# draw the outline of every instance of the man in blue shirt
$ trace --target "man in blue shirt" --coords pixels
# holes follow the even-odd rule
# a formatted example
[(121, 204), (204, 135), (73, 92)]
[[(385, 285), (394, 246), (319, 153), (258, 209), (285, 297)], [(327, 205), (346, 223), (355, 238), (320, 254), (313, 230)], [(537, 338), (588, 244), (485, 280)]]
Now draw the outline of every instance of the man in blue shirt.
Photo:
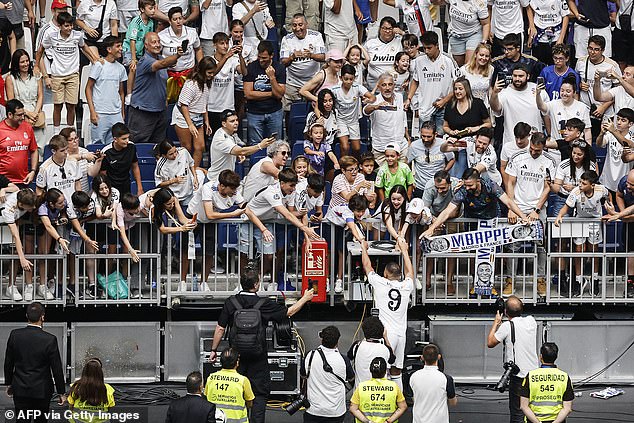
[(464, 217), (468, 218), (485, 219), (492, 219), (499, 216), (499, 206), (498, 201), (504, 204), (524, 221), (528, 221), (528, 217), (522, 212), (514, 201), (510, 199), (498, 184), (487, 178), (482, 178), (477, 170), (473, 168), (468, 168), (463, 175), (463, 184), (458, 190), (454, 192), (453, 200), (422, 235), (427, 238), (433, 236), (435, 229), (444, 223), (459, 208), (461, 204), (464, 204)]
[(165, 114), (166, 104), (166, 98), (167, 68), (174, 65), (183, 54), (180, 46), (176, 54), (165, 58), (161, 56), (162, 46), (157, 33), (149, 31), (144, 38), (145, 54), (138, 62), (130, 106), (128, 111), (129, 117), (129, 127), (133, 142), (138, 143), (156, 142), (165, 139), (168, 121)]

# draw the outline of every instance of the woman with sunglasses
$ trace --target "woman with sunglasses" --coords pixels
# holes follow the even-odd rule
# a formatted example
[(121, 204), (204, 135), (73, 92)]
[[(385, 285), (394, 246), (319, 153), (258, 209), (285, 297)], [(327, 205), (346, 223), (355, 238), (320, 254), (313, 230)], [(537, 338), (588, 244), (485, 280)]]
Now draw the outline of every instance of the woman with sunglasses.
[(592, 139), (590, 113), (589, 108), (582, 102), (574, 98), (577, 91), (576, 79), (574, 75), (570, 75), (565, 78), (561, 85), (559, 92), (559, 99), (555, 99), (549, 102), (544, 102), (541, 95), (541, 91), (545, 89), (544, 84), (538, 84), (536, 88), (536, 102), (539, 109), (542, 113), (550, 118), (551, 125), (547, 130), (552, 138), (556, 140), (561, 139), (566, 126), (566, 122), (572, 118), (580, 118), (585, 124), (585, 128), (583, 133), (583, 137), (587, 143), (592, 144)]
[(99, 412), (105, 413), (111, 408), (115, 406), (114, 392), (114, 388), (108, 384), (104, 382), (104, 377), (101, 360), (98, 358), (90, 358), (84, 366), (80, 379), (72, 384), (68, 398), (69, 408), (72, 414), (68, 421), (72, 423), (87, 422), (102, 422), (105, 420), (99, 418)]
[(359, 163), (356, 158), (349, 156), (343, 156), (339, 161), (342, 172), (334, 178), (331, 191), (331, 199), (329, 204), (329, 208), (348, 203), (351, 197), (358, 194), (364, 195), (370, 202), (374, 201), (376, 197), (375, 193), (371, 190), (373, 186), (373, 181), (366, 181), (365, 177), (359, 170)]

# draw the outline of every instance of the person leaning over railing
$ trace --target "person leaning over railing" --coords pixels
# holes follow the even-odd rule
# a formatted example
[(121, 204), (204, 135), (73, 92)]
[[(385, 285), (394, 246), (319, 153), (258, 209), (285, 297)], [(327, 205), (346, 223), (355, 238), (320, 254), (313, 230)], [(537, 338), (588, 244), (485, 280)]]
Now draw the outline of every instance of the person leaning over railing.
[[(249, 202), (249, 207), (257, 218), (263, 221), (274, 220), (278, 214), (305, 233), (308, 244), (310, 249), (310, 241), (320, 238), (313, 229), (305, 225), (292, 213), (288, 210), (287, 206), (291, 199), (297, 183), (297, 174), (291, 169), (284, 169), (278, 173), (279, 182), (260, 190)], [(273, 224), (265, 224), (266, 228), (263, 232), (260, 228), (254, 228), (253, 233), (258, 251), (264, 254), (263, 273), (272, 272), (273, 256), (275, 250), (274, 237), (272, 232)], [(249, 251), (252, 238), (249, 233), (249, 227), (241, 224), (239, 236), (240, 241), (239, 248), (242, 266), (246, 265), (248, 261), (247, 255)], [(284, 229), (276, 232), (278, 238), (277, 247), (282, 248), (286, 238)], [(278, 281), (278, 290), (294, 290), (286, 281)], [(283, 254), (278, 251), (277, 265), (284, 262)], [(267, 288), (271, 291), (276, 286), (271, 283), (273, 288)]]
[[(185, 263), (188, 263), (188, 240), (183, 233), (188, 233), (196, 228), (197, 224), (194, 220), (190, 220), (184, 213), (179, 201), (177, 197), (170, 188), (159, 188), (153, 195), (149, 196), (152, 205), (149, 210), (149, 218), (151, 222), (157, 226), (161, 234), (166, 235), (182, 234), (179, 239), (180, 245), (180, 250), (181, 280), (185, 280), (187, 275), (188, 265), (186, 268)], [(210, 291), (205, 281), (201, 281), (201, 290), (206, 291)], [(166, 220), (168, 224), (165, 224)]]
[[(567, 215), (569, 208), (576, 208), (576, 217), (581, 218), (601, 218), (603, 205), (610, 214), (615, 214), (614, 207), (610, 201), (608, 189), (602, 185), (598, 184), (599, 177), (595, 171), (590, 170), (585, 172), (581, 175), (579, 185), (571, 191), (564, 205), (560, 211), (554, 223), (557, 228), (561, 225), (563, 218)], [(588, 237), (575, 237), (573, 241), (575, 245), (575, 251), (582, 253), (586, 250), (597, 252), (599, 244), (603, 242), (602, 222), (588, 223)], [(573, 296), (582, 293), (588, 282), (583, 276), (582, 265), (583, 258), (577, 258), (574, 265), (576, 276), (572, 291)], [(591, 287), (591, 294), (594, 290), (594, 287), (599, 285), (601, 280), (598, 273), (599, 267), (599, 257), (595, 255), (593, 259)]]
[[(31, 271), (34, 264), (25, 258), (22, 239), (21, 239), (17, 221), (25, 214), (35, 210), (37, 203), (37, 198), (34, 192), (30, 188), (26, 188), (14, 193), (7, 194), (0, 210), (0, 226), (7, 225), (11, 233), (20, 264), (23, 270), (32, 275)], [(14, 301), (22, 301), (22, 297), (14, 283), (15, 275), (11, 275), (9, 281), (5, 294)]]
[[(187, 213), (192, 216), (197, 215), (198, 222), (202, 223), (195, 232), (200, 236), (200, 231), (204, 231), (204, 271), (201, 283), (201, 290), (208, 290), (206, 282), (210, 273), (222, 273), (222, 269), (214, 261), (215, 250), (213, 246), (218, 245), (217, 241), (224, 242), (216, 239), (216, 226), (222, 224), (213, 221), (229, 218), (236, 218), (244, 215), (263, 233), (268, 230), (249, 207), (239, 191), (240, 183), (240, 178), (237, 173), (228, 169), (221, 171), (218, 177), (203, 184), (201, 188), (195, 192), (193, 197), (188, 206)], [(183, 278), (178, 287), (179, 292), (186, 291), (187, 286)]]

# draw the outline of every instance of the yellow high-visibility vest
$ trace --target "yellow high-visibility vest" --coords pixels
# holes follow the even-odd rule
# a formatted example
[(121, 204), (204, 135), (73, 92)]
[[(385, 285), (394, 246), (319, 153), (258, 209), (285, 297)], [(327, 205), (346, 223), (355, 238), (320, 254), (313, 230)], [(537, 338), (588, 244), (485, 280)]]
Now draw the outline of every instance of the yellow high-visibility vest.
[(367, 381), (363, 382), (358, 385), (359, 403), (359, 410), (371, 421), (377, 423), (384, 423), (394, 412), (397, 408), (397, 398), (399, 391), (398, 385), (394, 382), (386, 379), (372, 379)]
[(214, 404), (225, 413), (226, 419), (226, 423), (248, 423), (247, 409), (244, 397), (244, 386), (246, 377), (238, 373), (234, 370), (226, 369), (221, 369), (220, 371), (210, 374), (208, 377), (204, 392), (207, 400)]
[(528, 380), (530, 392), (529, 402), (529, 406), (539, 420), (544, 421), (550, 421), (555, 420), (559, 412), (563, 407), (563, 396), (568, 384), (568, 375), (561, 370), (555, 367), (545, 367), (533, 370), (528, 373)]

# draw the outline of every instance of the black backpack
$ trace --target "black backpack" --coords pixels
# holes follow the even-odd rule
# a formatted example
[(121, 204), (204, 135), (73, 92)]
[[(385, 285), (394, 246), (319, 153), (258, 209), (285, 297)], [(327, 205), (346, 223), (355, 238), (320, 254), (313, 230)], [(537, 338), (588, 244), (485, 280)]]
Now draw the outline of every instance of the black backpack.
[(229, 342), (231, 347), (236, 349), (242, 356), (261, 356), (265, 351), (266, 334), (260, 310), (261, 306), (266, 302), (267, 298), (261, 298), (252, 308), (244, 308), (237, 299), (235, 295), (229, 298), (236, 310), (233, 316), (233, 323), (229, 335)]

